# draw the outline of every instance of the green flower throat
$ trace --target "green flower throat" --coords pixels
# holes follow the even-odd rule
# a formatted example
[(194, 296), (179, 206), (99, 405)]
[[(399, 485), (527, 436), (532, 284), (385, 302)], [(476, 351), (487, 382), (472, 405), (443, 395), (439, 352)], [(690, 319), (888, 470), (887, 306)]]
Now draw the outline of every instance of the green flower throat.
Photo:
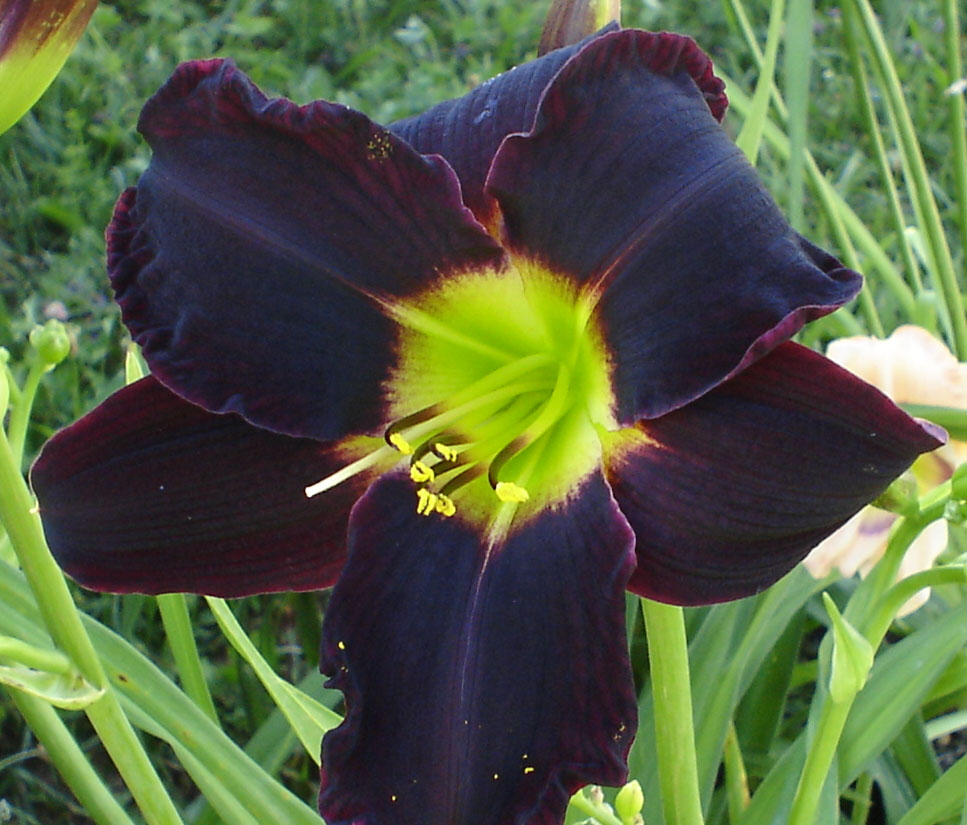
[(544, 508), (565, 498), (600, 461), (599, 429), (614, 429), (609, 368), (601, 336), (593, 323), (591, 307), (568, 283), (535, 265), (519, 266), (499, 273), (471, 273), (450, 278), (411, 304), (392, 309), (402, 326), (398, 362), (387, 388), (393, 422), (384, 433), (385, 445), (374, 450), (372, 441), (361, 457), (305, 491), (312, 496), (365, 469), (406, 456), (415, 490), (415, 507), (420, 514), (491, 521), (496, 510), (515, 511)]

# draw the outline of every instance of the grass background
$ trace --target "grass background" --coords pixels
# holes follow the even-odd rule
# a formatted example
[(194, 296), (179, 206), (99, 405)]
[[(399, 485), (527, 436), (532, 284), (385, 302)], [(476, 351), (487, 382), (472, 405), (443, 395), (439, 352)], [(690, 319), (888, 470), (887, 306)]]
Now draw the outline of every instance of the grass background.
[[(76, 353), (44, 381), (36, 406), (27, 453), (33, 453), (52, 432), (83, 413), (122, 383), (126, 335), (111, 300), (104, 270), (103, 231), (119, 192), (136, 181), (149, 156), (135, 129), (139, 108), (181, 60), (213, 56), (232, 57), (269, 95), (284, 95), (301, 103), (321, 97), (351, 105), (383, 123), (418, 112), (534, 55), (547, 3), (488, 0), (226, 0), (222, 1), (132, 0), (102, 4), (68, 65), (34, 110), (0, 139), (0, 345), (9, 349), (18, 376), (28, 330), (50, 316), (68, 322)], [(860, 215), (891, 258), (898, 259), (896, 240), (864, 127), (857, 116), (853, 85), (841, 39), (842, 15), (834, 2), (816, 6), (809, 100), (809, 145), (829, 180)], [(921, 0), (886, 0), (877, 6), (914, 117), (940, 208), (946, 215), (955, 207), (944, 91), (949, 82), (942, 65), (943, 29), (938, 8)], [(62, 825), (86, 822), (14, 709), (0, 701), (0, 821)], [(742, 89), (753, 90), (757, 68), (726, 4), (688, 0), (638, 0), (624, 3), (623, 24), (690, 33)], [(243, 600), (236, 611), (267, 659), (293, 682), (314, 671), (321, 604), (312, 595)], [(196, 606), (195, 628), (222, 721), (239, 740), (246, 740), (273, 708), (244, 665), (230, 652), (203, 605)], [(79, 594), (83, 607), (170, 666), (153, 600)], [(757, 164), (772, 193), (788, 209), (785, 165), (764, 145)], [(315, 793), (315, 769), (305, 757), (294, 756), (282, 770), (285, 781), (307, 800)], [(195, 793), (177, 765), (155, 745), (165, 781), (182, 802)], [(809, 238), (836, 251), (823, 216), (808, 197), (803, 206)], [(901, 318), (889, 292), (880, 289), (874, 296), (888, 332)], [(72, 723), (96, 764), (107, 764), (82, 714)], [(761, 44), (769, 12), (764, 2), (747, 5)], [(838, 328), (820, 323), (812, 329), (818, 342)], [(963, 272), (964, 250), (954, 246), (955, 266)], [(725, 124), (735, 135), (740, 124), (733, 116)], [(781, 52), (777, 78), (784, 77)]]

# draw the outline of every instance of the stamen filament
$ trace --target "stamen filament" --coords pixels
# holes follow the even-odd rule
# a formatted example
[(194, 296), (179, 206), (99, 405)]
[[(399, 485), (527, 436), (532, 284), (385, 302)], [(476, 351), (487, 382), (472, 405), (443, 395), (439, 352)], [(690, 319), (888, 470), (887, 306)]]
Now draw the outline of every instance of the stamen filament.
[(569, 394), (571, 371), (563, 362), (559, 368), (554, 389), (543, 408), (531, 424), (501, 450), (492, 461), (488, 473), (488, 480), (495, 491), (499, 482), (499, 472), (509, 459), (537, 440), (566, 413)]
[(508, 382), (535, 371), (542, 366), (552, 363), (553, 359), (548, 353), (539, 353), (518, 359), (494, 370), (458, 392), (445, 401), (435, 403), (397, 420), (386, 430), (386, 439), (391, 444), (394, 435), (402, 431), (439, 415), (439, 411), (445, 408), (451, 411), (456, 408), (464, 408), (464, 405), (505, 386)]
[(336, 472), (305, 488), (306, 497), (311, 498), (336, 486), (344, 481), (394, 455), (398, 454), (394, 448), (387, 446), (382, 446), (376, 450), (345, 466)]

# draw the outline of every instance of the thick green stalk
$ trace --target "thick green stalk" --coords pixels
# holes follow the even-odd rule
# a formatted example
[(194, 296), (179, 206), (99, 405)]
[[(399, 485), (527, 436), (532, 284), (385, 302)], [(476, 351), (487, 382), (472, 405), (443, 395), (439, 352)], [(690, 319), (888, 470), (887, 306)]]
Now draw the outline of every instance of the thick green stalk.
[(823, 704), (815, 730), (815, 736), (809, 741), (805, 764), (797, 788), (787, 825), (815, 825), (815, 815), (822, 789), (831, 766), (851, 707), (856, 695), (845, 701), (835, 702), (827, 695), (823, 698)]
[(99, 658), (84, 628), (63, 576), (47, 549), (38, 513), (5, 434), (0, 427), (0, 518), (7, 531), (48, 630), (56, 645), (69, 656), (82, 675), (94, 686), (107, 689), (105, 694), (84, 710), (150, 825), (181, 825), (182, 820), (110, 687)]
[(92, 767), (86, 756), (56, 712), (48, 703), (34, 696), (11, 688), (8, 693), (29, 727), (42, 745), (54, 766), (83, 807), (86, 814), (98, 825), (134, 825), (131, 820), (106, 787)]
[(687, 643), (682, 608), (642, 599), (641, 603), (646, 629), (654, 705), (656, 746), (665, 825), (703, 825), (704, 821), (699, 790)]

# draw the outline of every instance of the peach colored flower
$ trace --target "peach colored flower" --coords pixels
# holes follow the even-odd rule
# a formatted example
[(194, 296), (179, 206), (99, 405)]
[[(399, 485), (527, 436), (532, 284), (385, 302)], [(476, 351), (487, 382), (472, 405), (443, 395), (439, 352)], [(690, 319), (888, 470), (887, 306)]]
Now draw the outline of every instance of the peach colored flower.
[[(967, 364), (960, 363), (944, 344), (923, 328), (907, 325), (900, 327), (887, 339), (859, 336), (833, 341), (826, 352), (829, 358), (877, 387), (897, 403), (911, 403), (967, 409)], [(803, 563), (814, 577), (821, 578), (837, 568), (843, 576), (866, 575), (884, 554), (890, 528), (897, 515), (870, 506), (862, 510), (812, 551)], [(921, 490), (929, 489), (950, 477), (955, 467), (967, 459), (967, 443), (952, 440), (938, 450), (921, 456), (913, 465), (912, 471)], [(910, 546), (899, 568), (898, 579), (929, 568), (947, 545), (947, 523), (939, 519), (927, 527)], [(929, 589), (923, 589), (902, 606), (897, 616), (908, 615), (929, 599)]]

